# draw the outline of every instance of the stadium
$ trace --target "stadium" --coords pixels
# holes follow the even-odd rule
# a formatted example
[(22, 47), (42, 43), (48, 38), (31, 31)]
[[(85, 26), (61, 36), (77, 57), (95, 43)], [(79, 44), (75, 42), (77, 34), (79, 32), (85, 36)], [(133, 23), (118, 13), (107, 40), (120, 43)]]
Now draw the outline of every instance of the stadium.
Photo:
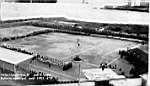
[[(138, 85), (143, 83), (143, 75), (148, 75), (148, 35), (149, 27), (147, 21), (147, 16), (147, 12), (139, 14), (135, 12), (129, 11), (129, 13), (125, 11), (119, 11), (113, 10), (111, 11), (105, 8), (101, 9), (96, 8), (90, 5), (81, 5), (82, 10), (75, 14), (75, 12), (70, 10), (78, 9), (79, 5), (66, 5), (52, 4), (50, 5), (45, 2), (40, 2), (46, 4), (41, 4), (40, 5), (38, 1), (37, 4), (27, 3), (2, 3), (2, 8), (8, 10), (2, 10), (1, 16), (0, 27), (0, 67), (1, 79), (13, 81), (13, 82), (25, 85), (40, 84), (49, 84), (51, 85), (65, 83), (69, 85), (71, 83), (78, 83), (91, 82), (98, 83), (104, 85), (104, 83), (110, 85), (111, 81), (114, 84), (122, 80), (126, 83), (126, 79), (130, 81), (137, 82)], [(54, 11), (48, 11), (43, 8), (51, 9), (56, 8), (61, 8)], [(34, 9), (41, 7), (42, 12)], [(130, 16), (137, 16), (137, 19), (131, 18), (129, 19)], [(85, 12), (90, 15), (81, 15)], [(27, 11), (22, 12), (22, 9), (27, 9)], [(69, 11), (63, 11), (66, 7)], [(15, 0), (12, 2), (19, 2), (19, 0)], [(9, 79), (9, 73), (11, 77), (16, 77)], [(62, 17), (57, 16), (56, 14), (60, 14)], [(138, 16), (146, 16), (146, 17), (142, 18)], [(31, 10), (35, 10), (33, 14)], [(33, 3), (37, 0), (32, 0)], [(121, 12), (121, 15), (116, 14)], [(51, 17), (55, 15), (58, 17)], [(111, 12), (112, 16), (109, 16)], [(71, 9), (67, 8), (70, 6)], [(10, 11), (10, 14), (7, 13)]]

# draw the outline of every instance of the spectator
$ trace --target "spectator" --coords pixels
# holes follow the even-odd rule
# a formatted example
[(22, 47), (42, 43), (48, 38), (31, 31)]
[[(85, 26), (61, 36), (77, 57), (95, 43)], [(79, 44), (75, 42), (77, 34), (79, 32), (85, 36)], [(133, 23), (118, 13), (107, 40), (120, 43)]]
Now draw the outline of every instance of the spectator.
[(107, 66), (107, 64), (101, 64), (102, 71), (104, 71), (104, 70)]

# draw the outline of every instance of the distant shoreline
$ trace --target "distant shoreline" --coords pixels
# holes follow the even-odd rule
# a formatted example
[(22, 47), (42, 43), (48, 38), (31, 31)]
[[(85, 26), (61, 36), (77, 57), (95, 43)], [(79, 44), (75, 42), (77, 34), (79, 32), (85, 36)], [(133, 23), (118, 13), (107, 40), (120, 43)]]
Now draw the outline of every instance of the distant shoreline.
[(143, 12), (148, 12), (149, 14), (149, 6), (116, 6), (118, 7), (105, 6), (104, 9), (118, 10), (123, 10), (130, 11)]

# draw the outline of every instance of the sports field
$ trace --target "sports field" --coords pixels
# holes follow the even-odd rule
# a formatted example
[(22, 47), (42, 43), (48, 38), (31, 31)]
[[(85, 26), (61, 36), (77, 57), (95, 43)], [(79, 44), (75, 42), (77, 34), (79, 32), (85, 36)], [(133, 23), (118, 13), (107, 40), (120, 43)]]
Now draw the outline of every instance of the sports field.
[[(99, 63), (95, 61), (99, 58), (108, 53), (114, 51), (112, 50), (116, 50), (120, 48), (125, 48), (134, 45), (136, 45), (136, 43), (132, 42), (118, 40), (112, 39), (100, 38), (84, 36), (73, 35), (69, 34), (59, 33), (50, 33), (48, 34), (44, 34), (31, 37), (23, 38), (25, 39), (20, 39), (13, 41), (7, 42), (7, 43), (17, 47), (24, 48), (31, 51), (36, 52), (37, 52), (42, 55), (51, 57), (65, 60), (66, 59), (71, 58), (68, 56), (72, 56), (74, 54), (79, 53), (83, 59), (88, 57), (90, 59), (91, 57), (94, 63)], [(79, 40), (80, 45), (78, 48), (77, 44), (77, 40)], [(84, 52), (80, 54), (79, 52)], [(92, 61), (89, 60), (89, 62), (93, 62)]]
[[(49, 33), (47, 34), (43, 34), (39, 35), (11, 41), (5, 42), (5, 43), (16, 47), (21, 48), (34, 52), (38, 53), (44, 56), (47, 56), (51, 58), (56, 58), (60, 60), (64, 60), (66, 61), (72, 59), (75, 55), (79, 55), (81, 59), (82, 57), (83, 62), (81, 64), (81, 68), (83, 69), (96, 68), (100, 65), (98, 64), (105, 62), (110, 63), (114, 65), (117, 65), (117, 69), (113, 71), (115, 71), (120, 74), (119, 70), (121, 67), (126, 76), (130, 76), (129, 72), (132, 67), (132, 65), (128, 64), (129, 63), (120, 59), (118, 53), (119, 49), (126, 48), (132, 46), (138, 45), (138, 43), (127, 41), (112, 39), (96, 37), (84, 36), (67, 34), (65, 33)], [(63, 70), (55, 66), (53, 66), (50, 68), (53, 72), (54, 71), (59, 74), (64, 74), (65, 77), (65, 75), (73, 78), (76, 79), (78, 78), (78, 63), (73, 63), (73, 67), (70, 69), (66, 71), (61, 71)], [(41, 63), (37, 62), (36, 62), (32, 64), (34, 65), (38, 65), (38, 67), (45, 68), (48, 70), (49, 70), (48, 66), (41, 65)], [(82, 75), (81, 73), (81, 77), (84, 78), (86, 78)], [(79, 43), (79, 46), (76, 45)]]

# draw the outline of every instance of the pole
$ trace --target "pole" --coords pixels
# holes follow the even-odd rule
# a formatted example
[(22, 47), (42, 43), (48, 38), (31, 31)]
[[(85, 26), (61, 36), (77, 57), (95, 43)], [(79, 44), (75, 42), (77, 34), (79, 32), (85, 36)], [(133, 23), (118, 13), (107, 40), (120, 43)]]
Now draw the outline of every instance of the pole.
[(78, 86), (80, 86), (80, 70), (81, 66), (80, 65), (80, 61), (79, 64), (79, 72), (78, 79), (79, 83), (78, 81)]
[(2, 72), (4, 72), (4, 62), (2, 62), (3, 67)]
[(16, 65), (14, 63), (14, 80), (16, 80), (16, 74), (17, 76), (16, 71)]

